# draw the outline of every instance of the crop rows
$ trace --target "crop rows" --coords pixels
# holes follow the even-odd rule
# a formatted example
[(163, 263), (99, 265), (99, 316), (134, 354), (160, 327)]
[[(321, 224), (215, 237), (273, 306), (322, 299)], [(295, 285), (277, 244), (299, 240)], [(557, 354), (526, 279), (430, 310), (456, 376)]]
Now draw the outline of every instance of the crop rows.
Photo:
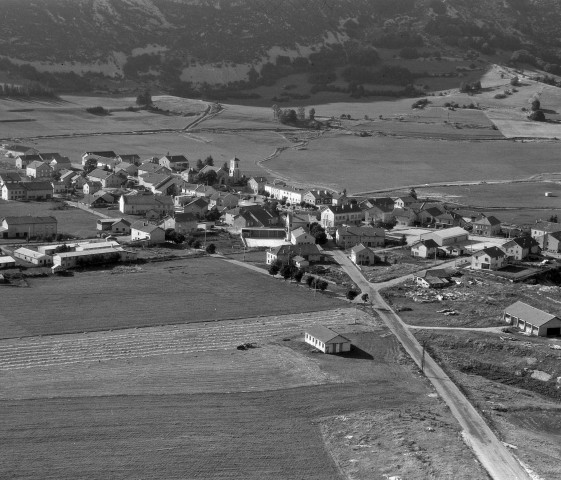
[(243, 343), (263, 343), (274, 337), (290, 335), (302, 332), (306, 325), (318, 323), (329, 327), (348, 322), (359, 314), (353, 309), (307, 313), (305, 314), (258, 318), (242, 321), (192, 324), (101, 332), (60, 336), (36, 337), (25, 339), (0, 341), (0, 370), (9, 370), (62, 365), (174, 354), (183, 354), (216, 350), (232, 349)]

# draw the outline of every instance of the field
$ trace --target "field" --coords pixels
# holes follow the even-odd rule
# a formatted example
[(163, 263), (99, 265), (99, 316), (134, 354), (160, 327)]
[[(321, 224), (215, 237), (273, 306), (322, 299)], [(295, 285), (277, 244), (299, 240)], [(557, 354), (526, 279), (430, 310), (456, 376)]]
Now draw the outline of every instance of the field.
[[(141, 272), (111, 274), (110, 270), (91, 271), (77, 274), (73, 277), (58, 277), (29, 279), (30, 288), (4, 288), (2, 311), (0, 315), (0, 338), (59, 333), (78, 332), (153, 325), (223, 320), (242, 317), (322, 310), (340, 306), (340, 301), (323, 295), (312, 295), (305, 289), (271, 278), (267, 275), (246, 270), (225, 261), (209, 257), (143, 265)], [(41, 305), (41, 315), (37, 315), (37, 305)], [(248, 303), (248, 291), (254, 300)], [(35, 299), (29, 303), (30, 294)], [(243, 273), (243, 282), (238, 281)]]
[(56, 218), (58, 222), (57, 229), (58, 233), (64, 233), (83, 238), (94, 237), (96, 234), (96, 222), (99, 217), (78, 208), (69, 208), (61, 210), (53, 210), (52, 207), (59, 204), (48, 201), (40, 202), (11, 202), (0, 199), (0, 218), (7, 216), (31, 215), (36, 216), (52, 216)]
[[(106, 332), (2, 341), (0, 367), (6, 387), (1, 396), (3, 432), (7, 447), (0, 453), (4, 474), (14, 477), (69, 478), (187, 478), (196, 478), (303, 479), (383, 478), (386, 472), (420, 480), (433, 475), (444, 479), (456, 468), (458, 480), (487, 478), (459, 437), (459, 430), (450, 413), (406, 359), (393, 336), (374, 319), (356, 309), (339, 309), (327, 314), (286, 315), (208, 325), (194, 324), (115, 332)], [(358, 348), (355, 354), (342, 356), (319, 355), (301, 341), (304, 327), (318, 321), (347, 335)], [(258, 347), (242, 352), (234, 347), (247, 333)], [(67, 362), (45, 361), (45, 356)], [(155, 351), (146, 352), (149, 343)], [(392, 447), (388, 456), (388, 441)]]

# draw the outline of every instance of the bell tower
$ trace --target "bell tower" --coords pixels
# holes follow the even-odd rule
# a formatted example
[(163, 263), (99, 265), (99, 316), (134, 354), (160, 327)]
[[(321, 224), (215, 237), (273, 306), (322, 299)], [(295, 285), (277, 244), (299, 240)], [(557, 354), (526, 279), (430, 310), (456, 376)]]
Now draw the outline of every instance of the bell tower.
[(239, 162), (240, 160), (236, 157), (234, 157), (234, 158), (230, 160), (230, 165), (229, 172), (230, 182), (234, 183), (239, 181), (241, 176), (239, 168)]

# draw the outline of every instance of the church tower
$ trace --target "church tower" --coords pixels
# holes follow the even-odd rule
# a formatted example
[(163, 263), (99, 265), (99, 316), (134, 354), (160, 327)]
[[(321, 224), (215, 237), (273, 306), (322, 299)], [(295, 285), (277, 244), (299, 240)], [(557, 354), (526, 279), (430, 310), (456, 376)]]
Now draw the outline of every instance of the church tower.
[(241, 176), (239, 168), (239, 162), (240, 160), (236, 157), (234, 157), (234, 158), (230, 160), (229, 177), (229, 179), (231, 183), (235, 183), (239, 181)]

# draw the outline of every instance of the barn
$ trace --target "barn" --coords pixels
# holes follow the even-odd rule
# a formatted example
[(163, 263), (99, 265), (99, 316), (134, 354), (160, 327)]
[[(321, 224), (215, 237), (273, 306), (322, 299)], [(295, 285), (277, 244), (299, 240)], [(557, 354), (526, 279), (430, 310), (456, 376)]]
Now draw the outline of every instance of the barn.
[(339, 353), (351, 351), (351, 341), (343, 336), (326, 327), (319, 325), (314, 325), (305, 330), (305, 342), (313, 346), (324, 353)]
[(503, 318), (506, 322), (530, 335), (543, 336), (561, 336), (561, 319), (557, 316), (531, 306), (521, 301), (517, 301), (505, 309), (503, 313)]

